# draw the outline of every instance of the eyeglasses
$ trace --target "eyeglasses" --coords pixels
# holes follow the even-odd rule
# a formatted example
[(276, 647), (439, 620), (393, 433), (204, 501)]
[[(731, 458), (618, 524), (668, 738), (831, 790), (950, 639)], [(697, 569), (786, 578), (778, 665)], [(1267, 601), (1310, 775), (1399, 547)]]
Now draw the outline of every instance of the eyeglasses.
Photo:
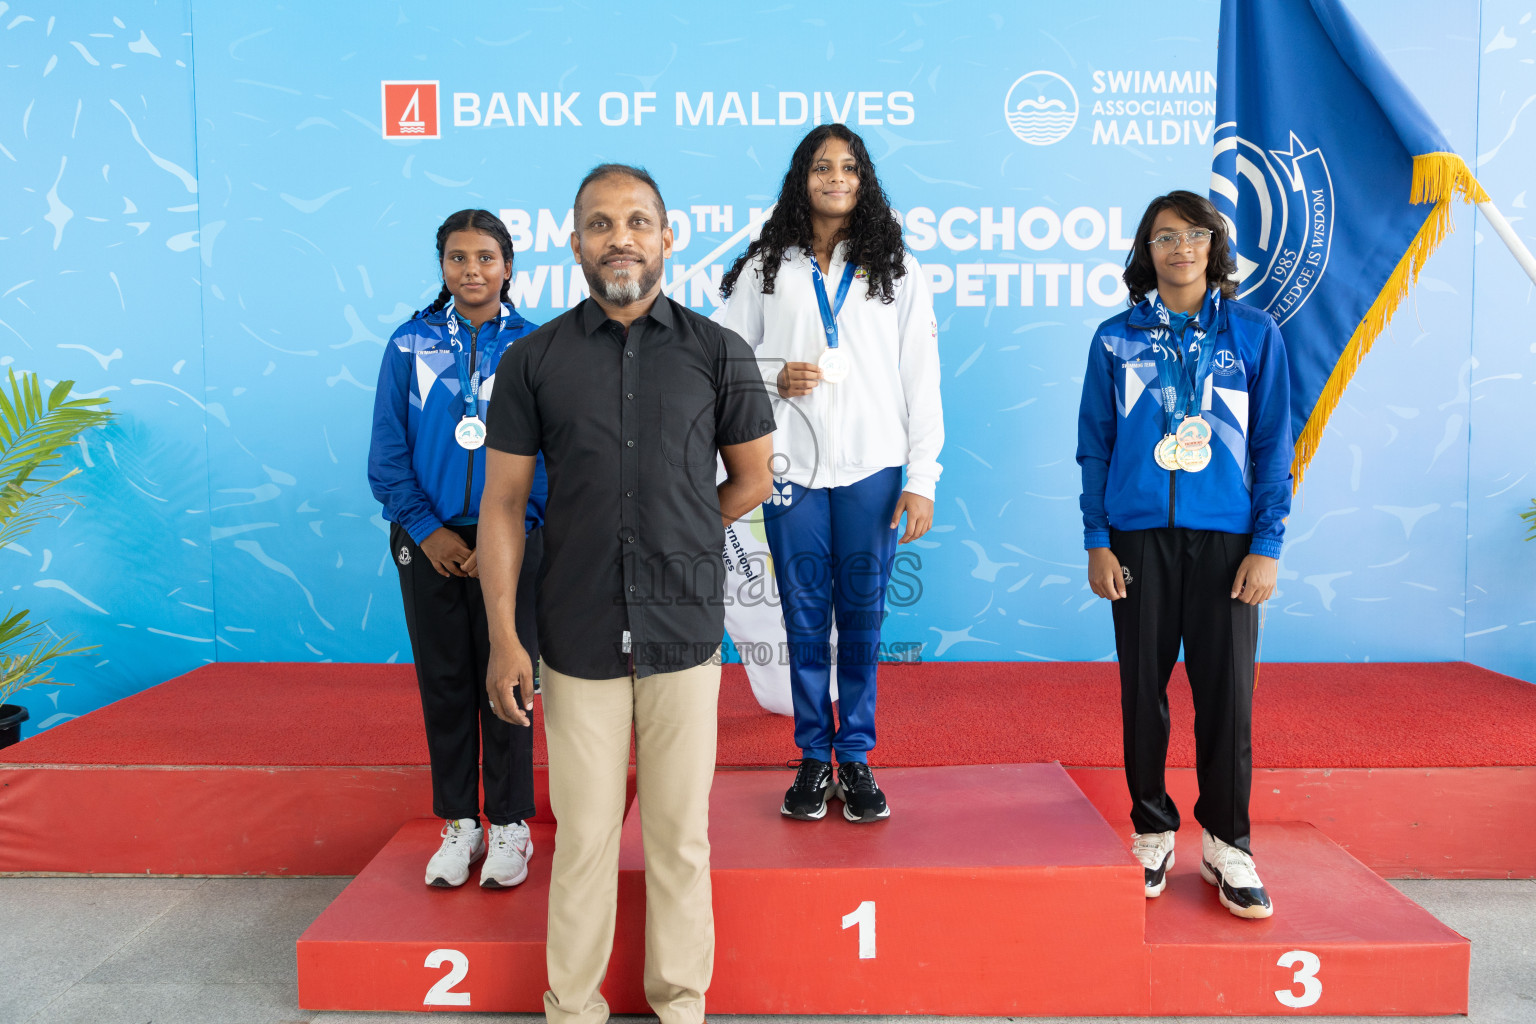
[(1149, 244), (1159, 252), (1166, 252), (1178, 246), (1182, 246), (1186, 241), (1191, 245), (1198, 248), (1209, 244), (1212, 237), (1212, 231), (1205, 229), (1190, 229), (1184, 231), (1163, 233), (1152, 239)]

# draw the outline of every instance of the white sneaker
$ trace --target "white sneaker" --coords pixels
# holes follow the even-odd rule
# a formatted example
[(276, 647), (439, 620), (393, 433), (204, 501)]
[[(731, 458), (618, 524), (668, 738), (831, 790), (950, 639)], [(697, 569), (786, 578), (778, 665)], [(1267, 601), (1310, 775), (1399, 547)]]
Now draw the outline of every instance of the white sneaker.
[(1273, 912), (1272, 903), (1257, 873), (1252, 857), (1243, 851), (1220, 840), (1207, 831), (1203, 831), (1201, 874), (1205, 881), (1216, 887), (1220, 903), (1236, 916), (1249, 919), (1269, 918)]
[(1175, 831), (1167, 831), (1158, 833), (1132, 834), (1132, 853), (1144, 868), (1144, 889), (1146, 897), (1155, 898), (1161, 894), (1167, 883), (1167, 872), (1175, 864)]
[(426, 884), (436, 887), (458, 887), (468, 879), (470, 865), (485, 853), (484, 834), (476, 819), (464, 818), (445, 821), (441, 834), (443, 843), (429, 861), (426, 872)]
[(527, 864), (533, 853), (533, 847), (528, 826), (521, 822), (503, 826), (490, 824), (487, 846), (487, 855), (481, 871), (480, 886), (487, 889), (500, 889), (513, 887), (524, 881), (528, 873)]

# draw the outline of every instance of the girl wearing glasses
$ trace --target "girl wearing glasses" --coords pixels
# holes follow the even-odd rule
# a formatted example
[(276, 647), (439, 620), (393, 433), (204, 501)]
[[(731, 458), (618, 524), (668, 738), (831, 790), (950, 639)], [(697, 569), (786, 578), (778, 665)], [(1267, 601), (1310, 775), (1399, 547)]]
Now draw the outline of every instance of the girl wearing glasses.
[[(814, 127), (795, 148), (776, 206), (756, 239), (723, 278), (721, 292), (731, 297), (722, 322), (753, 346), (775, 400), (775, 496), (765, 508), (765, 528), (778, 579), (789, 650), (798, 773), (779, 810), (787, 817), (813, 821), (825, 816), (829, 797), (842, 799), (844, 818), (857, 824), (883, 821), (891, 812), (867, 762), (875, 742), (876, 664), (885, 597), (902, 517), (906, 516), (902, 543), (920, 538), (930, 527), (943, 438), (936, 318), (920, 266), (903, 245), (901, 231), (860, 136), (839, 123)], [(838, 632), (836, 665), (840, 721), (833, 720), (829, 634), (834, 617)]]
[(1080, 409), (1078, 454), (1090, 587), (1111, 603), (1120, 671), (1125, 766), (1132, 802), (1133, 852), (1144, 867), (1146, 897), (1161, 895), (1173, 864), (1180, 817), (1163, 784), (1169, 729), (1166, 688), (1182, 642), (1195, 708), (1196, 772), (1200, 792), (1193, 814), (1202, 827), (1200, 872), (1230, 912), (1241, 918), (1268, 918), (1273, 906), (1255, 868), (1249, 841), (1252, 695), (1259, 606), (1272, 594), (1291, 493), (1292, 437), (1286, 352), (1279, 330), (1269, 313), (1233, 300), (1235, 262), (1225, 224), (1207, 199), (1185, 190), (1154, 198), (1140, 221), (1124, 275), (1131, 308), (1101, 324), (1092, 340)]

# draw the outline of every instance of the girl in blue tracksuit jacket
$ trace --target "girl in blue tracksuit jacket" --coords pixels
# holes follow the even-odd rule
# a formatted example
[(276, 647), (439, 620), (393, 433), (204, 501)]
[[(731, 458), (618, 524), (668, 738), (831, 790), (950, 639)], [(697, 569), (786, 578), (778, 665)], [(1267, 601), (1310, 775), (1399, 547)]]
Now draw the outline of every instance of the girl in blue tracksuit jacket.
[(1207, 199), (1184, 190), (1155, 198), (1141, 219), (1124, 275), (1132, 308), (1100, 324), (1090, 346), (1080, 411), (1077, 457), (1084, 481), (1081, 500), (1091, 589), (1111, 601), (1120, 669), (1125, 766), (1132, 802), (1133, 852), (1143, 865), (1146, 897), (1161, 895), (1174, 860), (1179, 813), (1163, 786), (1169, 727), (1166, 688), (1182, 644), (1195, 707), (1196, 771), (1200, 794), (1193, 813), (1202, 826), (1201, 873), (1230, 912), (1244, 918), (1269, 917), (1273, 905), (1255, 870), (1249, 840), (1252, 695), (1259, 605), (1272, 594), (1291, 491), (1292, 436), (1286, 347), (1270, 314), (1234, 300), (1234, 264), (1224, 223)]
[[(437, 231), (436, 246), (444, 284), (437, 300), (399, 327), (386, 345), (376, 393), (368, 471), (371, 488), (391, 525), (389, 545), (397, 566), (425, 720), (435, 813), (445, 820), (442, 845), (427, 864), (426, 882), (436, 886), (458, 886), (467, 879), (471, 863), (485, 855), (480, 884), (490, 889), (511, 887), (525, 879), (532, 846), (525, 820), (534, 814), (531, 728), (504, 723), (490, 710), (485, 684), (490, 641), (475, 552), (478, 510), (485, 472), (484, 425), (498, 364), (507, 347), (535, 328), (510, 305), (508, 291), (514, 254), (511, 239), (500, 219), (486, 210), (462, 210), (450, 216)], [(532, 592), (542, 545), (541, 530), (546, 484), (541, 460), (528, 506), (528, 539), (517, 627), (523, 644), (536, 659)], [(489, 829), (481, 829), (479, 787), (482, 774)]]

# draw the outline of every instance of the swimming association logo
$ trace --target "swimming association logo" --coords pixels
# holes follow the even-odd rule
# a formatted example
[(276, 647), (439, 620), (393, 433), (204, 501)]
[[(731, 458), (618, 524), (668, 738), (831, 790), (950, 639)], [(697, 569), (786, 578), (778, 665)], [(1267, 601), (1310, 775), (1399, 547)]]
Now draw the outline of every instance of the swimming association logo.
[(1222, 376), (1231, 376), (1236, 374), (1238, 370), (1236, 357), (1230, 350), (1222, 349), (1214, 354), (1212, 362), (1214, 374)]
[(1271, 313), (1281, 326), (1311, 298), (1326, 272), (1332, 241), (1335, 200), (1327, 159), (1320, 148), (1309, 146), (1295, 131), (1290, 132), (1286, 148), (1268, 147), (1239, 136), (1235, 122), (1228, 122), (1216, 127), (1211, 188), (1211, 197), (1229, 232), (1236, 264), (1237, 298)]
[(410, 138), (439, 138), (438, 81), (386, 81), (381, 81), (383, 137), (387, 139)]
[(1052, 145), (1065, 139), (1075, 126), (1079, 115), (1079, 101), (1075, 90), (1067, 79), (1051, 71), (1036, 70), (1019, 77), (1009, 89), (1004, 102), (1005, 119), (1011, 131), (1023, 142), (1037, 146)]

